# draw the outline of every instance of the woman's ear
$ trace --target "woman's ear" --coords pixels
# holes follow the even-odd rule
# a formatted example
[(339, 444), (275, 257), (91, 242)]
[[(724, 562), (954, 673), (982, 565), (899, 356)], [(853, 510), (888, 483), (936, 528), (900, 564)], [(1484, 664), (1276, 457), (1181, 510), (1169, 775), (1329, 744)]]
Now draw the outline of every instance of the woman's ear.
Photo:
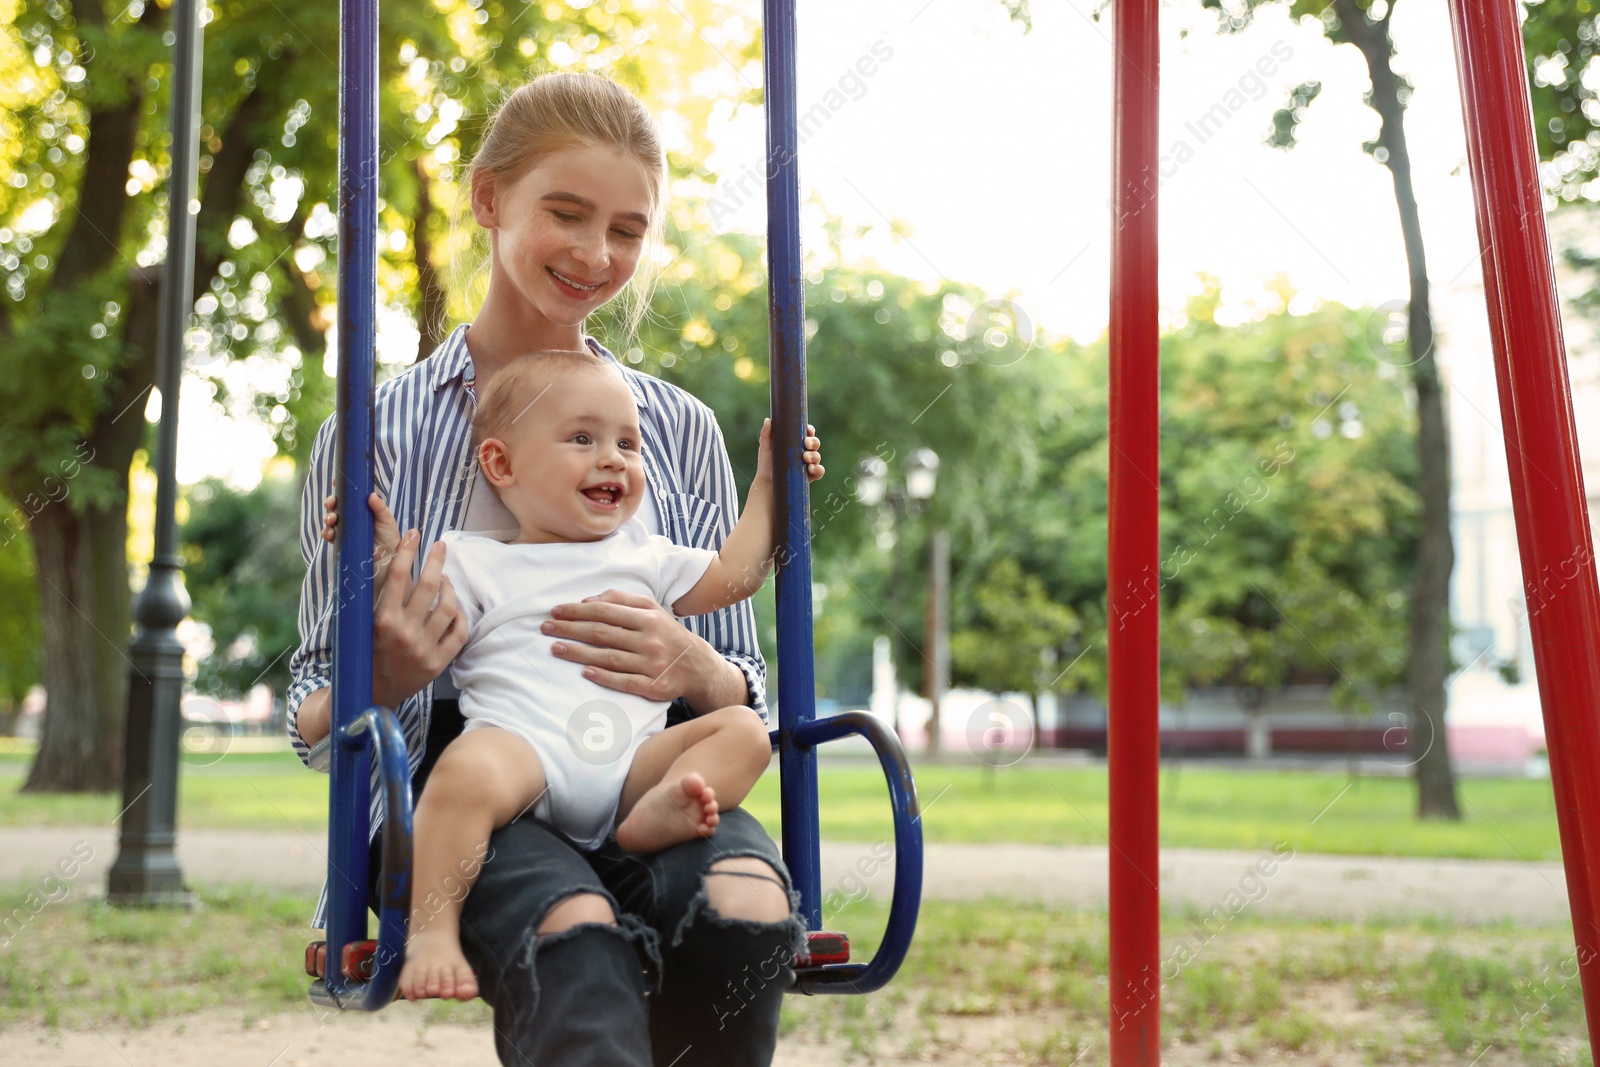
[(473, 177), (471, 184), (471, 204), (474, 218), (478, 225), (485, 228), (493, 228), (497, 226), (496, 202), (495, 197), (496, 191), (494, 179), (487, 175)]
[(480, 464), (486, 478), (495, 489), (500, 490), (514, 484), (514, 476), (511, 467), (509, 452), (504, 442), (496, 438), (487, 438), (480, 446), (478, 455)]

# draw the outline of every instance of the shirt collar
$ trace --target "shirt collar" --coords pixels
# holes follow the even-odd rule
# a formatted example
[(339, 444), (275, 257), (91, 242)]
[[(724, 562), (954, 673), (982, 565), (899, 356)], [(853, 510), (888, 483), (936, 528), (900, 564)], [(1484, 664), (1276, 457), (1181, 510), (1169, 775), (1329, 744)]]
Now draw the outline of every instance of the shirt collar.
[[(432, 387), (434, 392), (458, 380), (464, 383), (475, 379), (475, 373), (465, 339), (469, 324), (462, 324), (454, 329), (431, 358), (432, 368)], [(592, 337), (585, 336), (584, 340), (590, 350), (608, 360), (618, 368), (641, 410), (648, 407), (647, 397), (638, 379), (638, 374), (622, 364), (617, 357)]]
[(462, 324), (454, 329), (429, 358), (431, 389), (436, 392), (447, 384), (462, 378), (470, 360), (465, 340), (467, 324)]

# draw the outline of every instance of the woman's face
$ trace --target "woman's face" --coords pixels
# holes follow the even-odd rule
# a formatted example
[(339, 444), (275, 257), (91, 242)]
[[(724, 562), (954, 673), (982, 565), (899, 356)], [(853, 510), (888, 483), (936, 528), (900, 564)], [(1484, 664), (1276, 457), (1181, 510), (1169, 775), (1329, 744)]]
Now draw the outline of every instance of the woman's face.
[(636, 270), (649, 224), (650, 189), (644, 168), (631, 156), (611, 146), (579, 146), (549, 152), (517, 179), (508, 182), (480, 181), (473, 190), (474, 216), (492, 234), (492, 270), (550, 323), (574, 327), (620, 292)]

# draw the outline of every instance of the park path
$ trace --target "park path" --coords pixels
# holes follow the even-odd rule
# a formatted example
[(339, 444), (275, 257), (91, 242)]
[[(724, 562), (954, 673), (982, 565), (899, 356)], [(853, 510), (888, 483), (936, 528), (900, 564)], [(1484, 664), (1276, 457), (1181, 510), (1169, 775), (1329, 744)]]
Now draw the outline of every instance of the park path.
[[(1173, 848), (1162, 852), (1160, 884), (1164, 903), (1230, 918), (1242, 911), (1334, 920), (1432, 915), (1467, 922), (1509, 921), (1527, 926), (1570, 923), (1564, 874), (1560, 863), (1341, 856)], [(925, 847), (924, 898), (942, 900), (977, 899), (988, 895), (1095, 909), (1107, 905), (1108, 856), (1105, 847), (997, 844), (930, 844)], [(325, 872), (325, 831), (186, 830), (178, 835), (178, 859), (190, 885), (197, 888), (248, 883), (315, 894)], [(114, 832), (104, 827), (0, 827), (0, 885), (41, 880), (52, 870), (81, 868), (71, 880), (75, 895), (101, 894), (117, 849)], [(822, 890), (839, 898), (887, 897), (893, 882), (892, 850), (886, 842), (829, 842), (822, 844)], [(79, 865), (88, 848), (93, 856)]]
[[(481, 1017), (477, 1023), (426, 1023), (426, 1006), (398, 1002), (379, 1013), (322, 1013), (308, 1005), (304, 1011), (275, 1013), (242, 1022), (238, 1012), (216, 1009), (152, 1022), (149, 1026), (92, 1028), (68, 1022), (58, 1029), (28, 1023), (0, 1030), (0, 1062), (47, 1067), (212, 1067), (222, 1062), (248, 1067), (314, 1067), (335, 1062), (342, 1067), (393, 1067), (397, 1064), (427, 1064), (431, 1067), (486, 1067), (496, 1063), (490, 1010), (478, 1001)], [(820, 1063), (845, 1063), (848, 1055), (843, 1041), (820, 1046), (794, 1036), (781, 1040), (771, 1067), (815, 1067)], [(877, 1057), (878, 1067), (923, 1067), (919, 1061)]]

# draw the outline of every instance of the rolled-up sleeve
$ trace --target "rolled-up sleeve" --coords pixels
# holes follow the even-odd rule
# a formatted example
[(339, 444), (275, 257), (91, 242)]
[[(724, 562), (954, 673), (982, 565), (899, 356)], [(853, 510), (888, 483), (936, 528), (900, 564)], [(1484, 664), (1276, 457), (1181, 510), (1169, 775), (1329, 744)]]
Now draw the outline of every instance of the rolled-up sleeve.
[(290, 659), (291, 683), (286, 692), (288, 737), (295, 752), (309, 767), (309, 749), (300, 736), (296, 716), (305, 698), (315, 690), (331, 685), (333, 612), (337, 551), (320, 536), (324, 499), (333, 492), (333, 447), (336, 417), (329, 417), (321, 426), (313, 442), (306, 480), (301, 496), (300, 539), (303, 562), (307, 569), (302, 585), (298, 621), (301, 643)]
[[(689, 620), (692, 629), (745, 675), (749, 690), (749, 706), (760, 714), (764, 721), (770, 721), (766, 696), (766, 663), (761, 653), (752, 600), (746, 599), (721, 610)], [(690, 440), (701, 443), (699, 459), (703, 460), (691, 482), (695, 493), (718, 506), (716, 545), (725, 540), (742, 508), (723, 434), (710, 408), (696, 400), (690, 406), (690, 419), (696, 422)]]

